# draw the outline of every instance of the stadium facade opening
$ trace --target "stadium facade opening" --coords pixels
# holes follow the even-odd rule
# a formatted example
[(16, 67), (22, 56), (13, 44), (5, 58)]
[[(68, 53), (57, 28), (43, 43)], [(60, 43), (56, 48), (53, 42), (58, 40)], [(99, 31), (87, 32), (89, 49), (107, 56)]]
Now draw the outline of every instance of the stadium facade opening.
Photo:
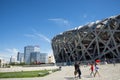
[(81, 27), (79, 27), (73, 30), (62, 32), (64, 33), (55, 36), (52, 40), (52, 47), (56, 62), (57, 63), (66, 62), (83, 61), (90, 61), (88, 60), (94, 61), (96, 59), (102, 59), (100, 60), (107, 59), (112, 59), (116, 58), (120, 59), (120, 15), (118, 15), (99, 21), (93, 22), (89, 24), (85, 25)]

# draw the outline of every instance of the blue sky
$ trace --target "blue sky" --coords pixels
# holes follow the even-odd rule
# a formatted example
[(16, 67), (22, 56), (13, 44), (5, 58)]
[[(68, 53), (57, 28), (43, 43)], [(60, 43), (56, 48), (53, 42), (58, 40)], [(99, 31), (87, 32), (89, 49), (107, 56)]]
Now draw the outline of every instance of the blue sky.
[(90, 22), (94, 22), (97, 20), (101, 20), (108, 17), (120, 14), (120, 0), (0, 0), (0, 58), (8, 58), (11, 56), (16, 55), (17, 51), (24, 52), (24, 46), (31, 45), (39, 45), (42, 53), (52, 53), (51, 44), (51, 39), (56, 35), (67, 30), (73, 29), (81, 25), (84, 25)]

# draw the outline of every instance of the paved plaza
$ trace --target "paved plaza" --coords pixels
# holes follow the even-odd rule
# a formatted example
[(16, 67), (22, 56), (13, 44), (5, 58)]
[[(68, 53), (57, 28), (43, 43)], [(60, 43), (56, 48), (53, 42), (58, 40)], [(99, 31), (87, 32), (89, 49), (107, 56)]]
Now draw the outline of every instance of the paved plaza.
[(73, 71), (74, 73), (74, 67), (72, 66), (62, 66), (62, 70), (60, 71), (59, 71), (52, 73), (51, 74), (44, 77), (40, 77), (30, 78), (14, 78), (2, 79), (4, 78), (0, 79), (1, 80), (120, 80), (120, 64), (116, 64), (115, 66), (112, 64), (107, 64), (105, 65), (99, 65), (100, 70), (99, 68), (100, 76), (99, 78), (98, 74), (96, 77), (92, 77), (88, 74), (90, 74), (90, 69), (89, 71), (90, 66), (80, 66), (82, 74), (82, 79), (75, 79), (74, 76)]

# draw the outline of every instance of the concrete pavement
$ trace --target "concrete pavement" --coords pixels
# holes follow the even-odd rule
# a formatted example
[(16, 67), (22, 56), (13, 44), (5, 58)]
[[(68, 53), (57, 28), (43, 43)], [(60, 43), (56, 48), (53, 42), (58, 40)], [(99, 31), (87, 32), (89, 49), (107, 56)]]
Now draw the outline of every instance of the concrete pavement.
[(99, 76), (93, 77), (92, 77), (88, 74), (90, 74), (90, 69), (89, 71), (90, 66), (83, 66), (79, 67), (81, 68), (82, 75), (82, 79), (75, 79), (73, 74), (74, 70), (74, 67), (72, 66), (66, 66), (62, 67), (62, 69), (63, 70), (52, 73), (51, 74), (44, 77), (40, 77), (30, 78), (15, 78), (1, 79), (0, 80), (120, 80), (120, 64), (116, 64), (116, 66), (115, 66), (112, 64), (107, 64), (105, 65), (99, 65), (100, 71), (99, 69), (100, 74), (100, 78)]

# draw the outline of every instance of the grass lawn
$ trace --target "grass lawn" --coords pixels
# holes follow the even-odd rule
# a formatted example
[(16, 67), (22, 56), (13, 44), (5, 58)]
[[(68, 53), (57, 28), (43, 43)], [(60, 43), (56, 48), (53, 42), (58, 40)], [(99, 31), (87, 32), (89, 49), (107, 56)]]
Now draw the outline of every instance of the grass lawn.
[[(49, 70), (42, 70), (40, 71), (28, 71), (14, 72), (4, 72), (0, 73), (0, 78), (21, 78), (34, 77), (42, 77), (49, 74)], [(39, 74), (40, 72), (40, 76)]]

